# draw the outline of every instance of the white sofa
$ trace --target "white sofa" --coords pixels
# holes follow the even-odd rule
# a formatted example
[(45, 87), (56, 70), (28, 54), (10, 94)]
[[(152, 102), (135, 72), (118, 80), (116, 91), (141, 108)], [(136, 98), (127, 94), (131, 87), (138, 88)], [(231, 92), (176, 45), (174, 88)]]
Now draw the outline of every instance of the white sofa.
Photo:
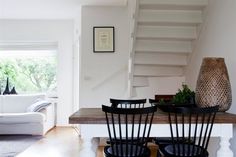
[(31, 112), (27, 111), (29, 107), (30, 106), (40, 100), (46, 100), (46, 98), (45, 94), (30, 94), (25, 95), (0, 95), (0, 134), (24, 134), (39, 135), (43, 135), (49, 130), (55, 126), (55, 104), (53, 103), (49, 103), (51, 104), (43, 108), (38, 112)]

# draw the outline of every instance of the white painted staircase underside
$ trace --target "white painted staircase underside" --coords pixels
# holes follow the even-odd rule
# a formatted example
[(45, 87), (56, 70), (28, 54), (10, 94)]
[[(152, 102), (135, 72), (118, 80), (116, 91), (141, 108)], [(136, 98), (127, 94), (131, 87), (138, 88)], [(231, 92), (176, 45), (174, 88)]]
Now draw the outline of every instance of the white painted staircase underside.
[[(189, 64), (188, 59), (192, 52), (193, 46), (192, 48), (193, 43), (198, 37), (198, 32), (202, 22), (204, 21), (203, 14), (204, 10), (208, 4), (208, 0), (138, 0), (137, 3), (139, 3), (136, 10), (137, 12), (134, 16), (136, 22), (135, 22), (133, 35), (135, 44), (133, 48), (131, 77), (133, 81), (132, 82), (133, 93), (139, 93), (134, 90), (144, 90), (142, 88), (151, 88), (152, 81), (173, 77), (174, 78), (178, 77), (181, 79), (176, 79), (178, 83), (185, 80), (184, 73), (185, 67)], [(159, 91), (152, 91), (157, 93)], [(172, 81), (174, 79), (168, 79)]]

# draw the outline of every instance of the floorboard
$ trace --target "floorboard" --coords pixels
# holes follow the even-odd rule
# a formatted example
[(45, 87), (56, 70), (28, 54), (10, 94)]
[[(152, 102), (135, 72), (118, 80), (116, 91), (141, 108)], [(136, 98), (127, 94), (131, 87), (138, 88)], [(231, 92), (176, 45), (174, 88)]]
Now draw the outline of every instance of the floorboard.
[[(81, 139), (79, 138), (78, 134), (74, 128), (70, 127), (56, 127), (46, 134), (45, 137), (38, 142), (34, 144), (16, 157), (80, 157), (78, 156), (79, 152), (83, 149), (81, 147), (83, 143)], [(103, 157), (103, 149), (105, 144), (105, 140), (103, 137), (100, 141), (99, 145), (96, 152), (97, 153), (97, 157)], [(157, 147), (152, 144), (148, 146), (151, 149), (152, 155), (151, 157), (155, 157), (156, 155)], [(92, 157), (94, 154), (91, 148), (91, 154), (87, 154), (87, 156), (85, 157)]]
[(46, 134), (45, 137), (35, 144), (31, 146), (23, 152), (16, 157), (78, 157), (78, 152), (80, 151), (82, 142), (79, 137), (77, 133), (73, 128), (69, 127), (56, 127)]

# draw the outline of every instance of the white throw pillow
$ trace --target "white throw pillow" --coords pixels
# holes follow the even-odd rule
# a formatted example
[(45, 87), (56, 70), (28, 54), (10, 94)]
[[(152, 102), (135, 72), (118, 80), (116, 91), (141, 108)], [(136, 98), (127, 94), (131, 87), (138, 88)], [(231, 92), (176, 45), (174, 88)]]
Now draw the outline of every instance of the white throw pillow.
[(45, 108), (51, 104), (51, 103), (45, 100), (38, 100), (38, 101), (31, 105), (26, 109), (26, 112), (37, 112)]

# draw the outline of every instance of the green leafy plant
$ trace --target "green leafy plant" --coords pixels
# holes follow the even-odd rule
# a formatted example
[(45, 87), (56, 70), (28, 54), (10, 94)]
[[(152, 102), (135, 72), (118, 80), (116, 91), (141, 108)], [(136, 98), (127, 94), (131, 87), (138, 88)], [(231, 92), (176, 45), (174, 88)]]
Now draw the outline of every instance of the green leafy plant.
[(194, 104), (195, 94), (195, 92), (189, 89), (189, 87), (185, 84), (183, 84), (182, 87), (182, 89), (179, 89), (175, 96), (173, 98), (172, 102), (175, 104)]
[(165, 103), (164, 99), (162, 97), (159, 101), (160, 106), (161, 105), (164, 105)]

